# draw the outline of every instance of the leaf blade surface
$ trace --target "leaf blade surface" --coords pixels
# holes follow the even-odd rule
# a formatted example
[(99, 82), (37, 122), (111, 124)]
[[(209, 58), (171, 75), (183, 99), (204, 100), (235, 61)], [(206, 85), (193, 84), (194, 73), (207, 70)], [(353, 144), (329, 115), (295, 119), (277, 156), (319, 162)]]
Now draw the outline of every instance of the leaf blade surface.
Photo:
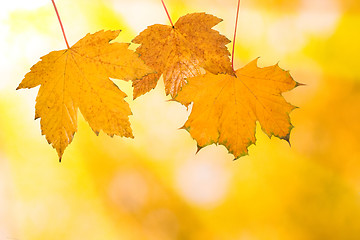
[(17, 88), (31, 88), (41, 85), (36, 99), (35, 118), (40, 118), (41, 130), (49, 143), (56, 149), (60, 159), (65, 149), (72, 141), (77, 128), (77, 114), (78, 108), (96, 135), (102, 130), (110, 136), (117, 135), (127, 137), (133, 137), (128, 116), (132, 114), (130, 108), (124, 99), (126, 95), (109, 78), (116, 78), (126, 80), (133, 80), (138, 79), (152, 72), (150, 68), (143, 63), (136, 53), (128, 49), (129, 44), (123, 43), (109, 43), (116, 38), (120, 31), (100, 31), (93, 34), (88, 34), (69, 49), (51, 52), (34, 65)]
[(236, 71), (236, 76), (225, 74), (214, 75), (209, 73), (188, 79), (188, 84), (184, 86), (175, 99), (186, 106), (193, 102), (191, 113), (183, 128), (188, 130), (191, 135), (197, 142), (199, 149), (213, 143), (224, 145), (236, 158), (248, 154), (248, 147), (256, 142), (255, 133), (256, 121), (259, 121), (263, 131), (270, 137), (275, 136), (289, 141), (289, 137), (292, 126), (289, 115), (295, 107), (287, 102), (281, 94), (294, 88), (297, 84), (290, 75), (289, 73), (281, 69), (278, 65), (262, 68), (257, 67), (257, 58), (244, 67)]

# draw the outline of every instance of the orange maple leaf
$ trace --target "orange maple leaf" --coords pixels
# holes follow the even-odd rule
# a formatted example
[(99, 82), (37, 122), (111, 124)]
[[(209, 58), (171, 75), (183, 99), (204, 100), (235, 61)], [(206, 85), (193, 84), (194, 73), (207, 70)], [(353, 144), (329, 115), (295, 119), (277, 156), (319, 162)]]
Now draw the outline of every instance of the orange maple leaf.
[(233, 73), (229, 57), (230, 54), (225, 45), (231, 42), (225, 36), (220, 35), (218, 31), (211, 29), (222, 20), (212, 15), (203, 13), (194, 13), (188, 14), (178, 19), (174, 26), (163, 25), (157, 24), (150, 26), (138, 35), (132, 42), (137, 44), (141, 44), (136, 51), (145, 62), (149, 66), (156, 70), (157, 73), (150, 74), (139, 80), (133, 81), (134, 93), (134, 98), (144, 94), (156, 87), (157, 81), (163, 73), (166, 93), (174, 97), (186, 82), (186, 78), (196, 76), (202, 74), (204, 69), (214, 74), (223, 73)]
[(186, 129), (197, 142), (199, 150), (203, 147), (214, 143), (224, 145), (236, 158), (248, 154), (248, 147), (256, 141), (255, 135), (256, 121), (259, 121), (262, 129), (269, 137), (273, 135), (282, 139), (289, 141), (290, 132), (293, 127), (290, 121), (289, 114), (295, 107), (291, 104), (287, 103), (281, 94), (292, 89), (298, 85), (293, 79), (288, 72), (283, 70), (277, 65), (264, 68), (258, 68), (256, 59), (244, 67), (236, 71), (234, 76), (225, 74), (214, 75), (210, 73), (187, 79), (189, 83), (184, 86), (175, 99), (186, 106), (193, 102), (191, 114), (182, 128)]
[(35, 119), (40, 118), (42, 134), (46, 136), (47, 141), (57, 150), (60, 160), (66, 147), (70, 144), (77, 129), (77, 114), (78, 108), (96, 135), (102, 130), (110, 136), (117, 135), (127, 137), (133, 137), (128, 116), (132, 114), (128, 104), (124, 99), (126, 96), (108, 77), (126, 80), (132, 80), (140, 78), (153, 71), (143, 63), (136, 53), (128, 49), (129, 43), (108, 43), (117, 37), (120, 31), (117, 31), (100, 31), (94, 34), (88, 34), (69, 49), (51, 52), (41, 58), (42, 60), (35, 64), (17, 88), (31, 88), (41, 85), (36, 100)]

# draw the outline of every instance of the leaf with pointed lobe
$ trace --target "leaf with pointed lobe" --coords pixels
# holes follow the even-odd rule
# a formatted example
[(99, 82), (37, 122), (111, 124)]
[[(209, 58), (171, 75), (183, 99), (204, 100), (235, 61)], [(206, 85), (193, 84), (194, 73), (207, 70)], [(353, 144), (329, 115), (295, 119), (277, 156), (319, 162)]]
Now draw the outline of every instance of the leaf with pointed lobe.
[(41, 85), (36, 99), (35, 118), (40, 118), (41, 130), (47, 140), (57, 151), (60, 160), (65, 149), (72, 141), (77, 128), (77, 114), (78, 108), (96, 135), (102, 130), (110, 136), (117, 135), (127, 137), (133, 137), (128, 116), (132, 114), (128, 104), (124, 99), (126, 95), (108, 78), (114, 78), (126, 80), (136, 80), (154, 71), (137, 56), (139, 55), (128, 49), (129, 43), (109, 43), (117, 37), (120, 31), (100, 31), (93, 34), (88, 34), (69, 49), (54, 51), (42, 57), (40, 61), (34, 65), (17, 88), (31, 88)]
[(197, 142), (199, 149), (213, 143), (223, 145), (237, 158), (242, 156), (248, 154), (248, 147), (256, 141), (255, 136), (256, 121), (260, 123), (262, 129), (269, 137), (273, 135), (282, 139), (289, 141), (290, 132), (293, 127), (290, 121), (289, 114), (295, 107), (287, 102), (281, 94), (292, 89), (298, 85), (287, 71), (282, 70), (278, 65), (262, 68), (257, 67), (257, 59), (235, 72), (235, 76), (227, 74), (220, 74), (216, 75), (209, 73), (188, 79), (188, 84), (184, 86), (175, 99), (187, 107), (193, 102), (191, 113), (183, 128), (186, 129)]
[(186, 83), (186, 78), (197, 76), (204, 73), (204, 69), (214, 74), (223, 73), (233, 73), (229, 57), (230, 54), (225, 45), (231, 42), (217, 31), (212, 29), (216, 25), (223, 20), (212, 15), (204, 13), (192, 13), (182, 17), (172, 26), (157, 24), (150, 26), (133, 39), (132, 43), (141, 44), (136, 51), (144, 61), (148, 65), (154, 69), (156, 73), (150, 74), (141, 79), (133, 81), (134, 93), (134, 99), (155, 88), (160, 77), (162, 74), (164, 81), (166, 94), (175, 97), (179, 91)]

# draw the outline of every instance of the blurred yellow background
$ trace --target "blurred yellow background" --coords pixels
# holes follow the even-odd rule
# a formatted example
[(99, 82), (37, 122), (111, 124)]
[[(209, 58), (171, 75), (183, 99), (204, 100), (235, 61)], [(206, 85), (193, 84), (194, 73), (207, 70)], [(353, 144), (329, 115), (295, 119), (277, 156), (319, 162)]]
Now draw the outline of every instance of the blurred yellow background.
[[(39, 120), (33, 121), (37, 89), (14, 91), (33, 64), (50, 51), (64, 49), (65, 45), (53, 7), (50, 0), (6, 1), (0, 7), (0, 233), (0, 240), (77, 239), (171, 240), (176, 239), (236, 240), (299, 239), (360, 239), (360, 30), (360, 4), (358, 0), (242, 0), (236, 45), (235, 67), (239, 68), (260, 55), (260, 66), (272, 65), (279, 61), (282, 68), (290, 71), (295, 80), (307, 85), (284, 94), (287, 100), (300, 108), (292, 112), (291, 116), (294, 127), (291, 137), (291, 147), (284, 141), (274, 138), (270, 139), (257, 127), (257, 144), (250, 147), (249, 155), (234, 162), (223, 146), (208, 146), (196, 154), (196, 143), (185, 130), (178, 130), (186, 120), (189, 113), (186, 108), (175, 102), (168, 102), (161, 80), (155, 90), (133, 101), (131, 83), (118, 80), (113, 80), (127, 95), (133, 114), (130, 118), (135, 139), (111, 138), (101, 133), (98, 138), (81, 116), (73, 143), (65, 151), (63, 162), (59, 164), (56, 152), (40, 133)], [(169, 24), (160, 0), (58, 0), (57, 5), (71, 46), (85, 35), (103, 29), (122, 29), (117, 41), (128, 42), (148, 26), (156, 23)], [(174, 22), (187, 13), (206, 11), (225, 20), (215, 28), (232, 40), (237, 0), (166, 0), (166, 4)]]

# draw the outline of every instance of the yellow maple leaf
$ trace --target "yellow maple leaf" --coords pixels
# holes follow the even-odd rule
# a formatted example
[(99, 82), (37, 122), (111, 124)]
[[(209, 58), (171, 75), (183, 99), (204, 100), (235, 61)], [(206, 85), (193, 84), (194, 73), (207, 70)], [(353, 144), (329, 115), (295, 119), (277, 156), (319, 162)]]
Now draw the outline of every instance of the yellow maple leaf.
[(223, 145), (237, 158), (248, 153), (248, 146), (256, 142), (255, 135), (256, 121), (259, 121), (262, 129), (269, 137), (273, 135), (282, 139), (289, 141), (290, 132), (293, 126), (290, 122), (289, 113), (295, 108), (292, 104), (287, 103), (281, 94), (292, 89), (298, 85), (293, 79), (288, 72), (283, 70), (277, 65), (264, 68), (258, 68), (256, 59), (244, 67), (236, 71), (234, 76), (226, 74), (213, 75), (209, 73), (188, 79), (188, 84), (184, 86), (175, 99), (176, 100), (187, 106), (193, 101), (193, 105), (191, 113), (183, 128), (189, 131), (191, 135), (197, 142), (199, 149), (207, 145), (214, 143)]
[(218, 31), (211, 29), (222, 20), (212, 15), (203, 13), (192, 13), (182, 17), (172, 26), (157, 24), (150, 26), (138, 35), (132, 42), (137, 44), (141, 44), (136, 51), (145, 62), (149, 66), (156, 70), (156, 73), (150, 74), (139, 80), (133, 81), (134, 93), (134, 98), (144, 94), (152, 89), (156, 86), (158, 80), (163, 73), (166, 93), (174, 97), (186, 82), (186, 78), (196, 76), (202, 74), (203, 68), (210, 72), (215, 74), (222, 73), (233, 73), (229, 57), (230, 54), (225, 45), (230, 42), (225, 36), (220, 35)]
[(110, 136), (117, 135), (127, 137), (133, 137), (128, 115), (132, 114), (128, 104), (124, 99), (126, 96), (108, 77), (126, 80), (134, 80), (154, 71), (145, 65), (135, 52), (128, 49), (129, 43), (108, 43), (117, 37), (120, 31), (100, 31), (94, 34), (88, 34), (69, 49), (58, 51), (54, 51), (42, 57), (40, 61), (34, 65), (17, 88), (31, 88), (41, 85), (36, 100), (35, 119), (41, 118), (41, 129), (47, 140), (57, 151), (60, 160), (66, 147), (70, 144), (77, 129), (77, 114), (78, 108), (96, 135), (102, 130)]

